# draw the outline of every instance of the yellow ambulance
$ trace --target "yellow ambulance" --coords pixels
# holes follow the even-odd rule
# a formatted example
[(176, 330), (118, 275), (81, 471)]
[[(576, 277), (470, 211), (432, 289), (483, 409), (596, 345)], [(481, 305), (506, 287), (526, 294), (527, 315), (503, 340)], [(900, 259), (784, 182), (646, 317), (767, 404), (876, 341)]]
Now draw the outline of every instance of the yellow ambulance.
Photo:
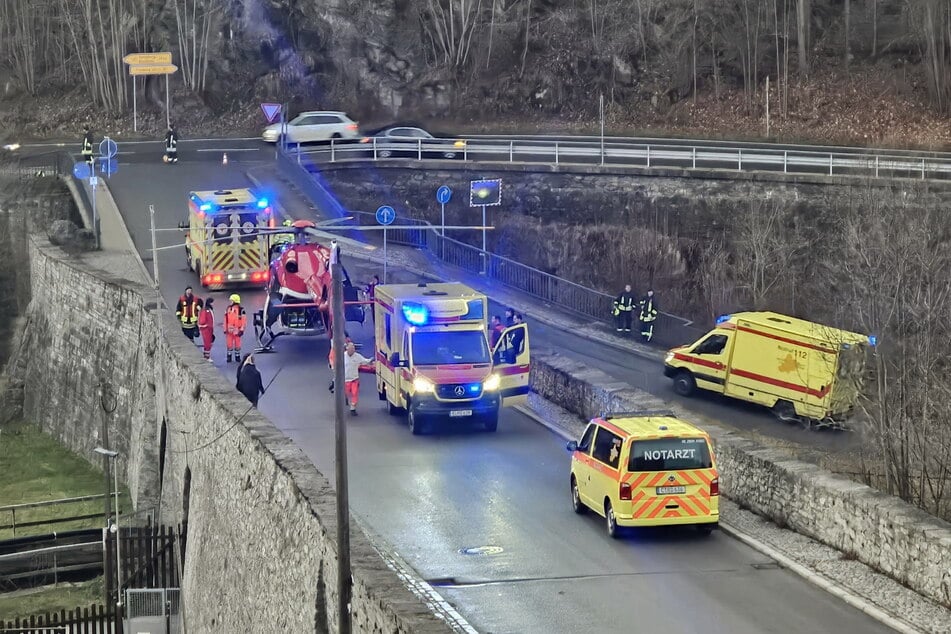
[(673, 379), (675, 392), (686, 397), (699, 388), (768, 407), (784, 422), (803, 422), (820, 427), (840, 427), (852, 412), (864, 386), (871, 353), (876, 343), (875, 337), (842, 330), (772, 312), (743, 312), (719, 317), (714, 329), (692, 344), (671, 349), (666, 355), (664, 374)]
[(526, 402), (529, 387), (530, 355), (527, 324), (518, 324), (501, 332), (495, 345), (491, 347), (487, 330), (488, 298), (461, 283), (379, 284), (375, 289), (375, 350), (377, 387), (380, 400), (387, 401), (391, 415), (407, 413), (409, 428), (413, 434), (421, 434), (429, 424), (439, 419), (457, 423), (478, 421), (491, 433), (497, 430), (500, 407)]
[(706, 535), (719, 525), (719, 480), (711, 440), (706, 432), (678, 418), (670, 411), (645, 411), (604, 415), (590, 421), (579, 442), (570, 441), (566, 446), (571, 455), (570, 487), (573, 510), (580, 515), (590, 509), (604, 517), (608, 534), (616, 538), (623, 527), (692, 525)]
[(202, 287), (213, 290), (234, 286), (267, 283), (269, 274), (267, 244), (260, 231), (274, 226), (272, 209), (267, 199), (257, 195), (247, 188), (223, 190), (190, 192), (188, 196), (188, 220), (179, 225), (186, 233), (185, 249), (188, 269), (198, 275)]

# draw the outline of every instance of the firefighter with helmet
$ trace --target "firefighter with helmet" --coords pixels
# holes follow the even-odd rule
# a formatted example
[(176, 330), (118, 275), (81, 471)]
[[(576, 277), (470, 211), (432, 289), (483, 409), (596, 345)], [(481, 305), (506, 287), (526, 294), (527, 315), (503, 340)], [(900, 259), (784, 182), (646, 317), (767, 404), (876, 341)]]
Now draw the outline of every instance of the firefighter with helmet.
[(168, 129), (166, 133), (164, 142), (165, 146), (165, 153), (163, 159), (165, 163), (177, 163), (178, 158), (177, 151), (178, 136), (173, 126), (169, 124)]
[(243, 336), (246, 325), (246, 314), (241, 304), (241, 300), (239, 294), (231, 294), (230, 299), (231, 303), (225, 312), (223, 325), (226, 335), (227, 357), (227, 362), (232, 362), (232, 355), (237, 362), (241, 362), (241, 337)]
[(93, 153), (93, 139), (92, 134), (88, 125), (84, 125), (84, 134), (81, 153), (84, 161), (92, 166), (94, 162)]

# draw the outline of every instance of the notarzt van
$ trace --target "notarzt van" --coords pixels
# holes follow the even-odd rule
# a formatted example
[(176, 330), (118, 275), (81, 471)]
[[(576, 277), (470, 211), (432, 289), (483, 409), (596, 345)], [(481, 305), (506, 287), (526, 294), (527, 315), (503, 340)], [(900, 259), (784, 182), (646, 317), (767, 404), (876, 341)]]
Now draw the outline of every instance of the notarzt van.
[(569, 442), (567, 448), (572, 454), (570, 481), (572, 505), (575, 512), (581, 514), (590, 509), (604, 517), (609, 535), (616, 538), (620, 527), (694, 525), (705, 534), (717, 527), (719, 518), (719, 480), (710, 439), (707, 433), (666, 411), (608, 414), (592, 419), (579, 442)]
[(697, 387), (771, 408), (781, 420), (793, 422), (802, 420), (817, 426), (840, 426), (852, 411), (864, 385), (870, 352), (876, 343), (875, 337), (850, 332), (771, 312), (745, 312), (719, 317), (715, 328), (695, 343), (669, 350), (665, 362), (665, 375), (673, 379), (675, 392), (688, 397)]

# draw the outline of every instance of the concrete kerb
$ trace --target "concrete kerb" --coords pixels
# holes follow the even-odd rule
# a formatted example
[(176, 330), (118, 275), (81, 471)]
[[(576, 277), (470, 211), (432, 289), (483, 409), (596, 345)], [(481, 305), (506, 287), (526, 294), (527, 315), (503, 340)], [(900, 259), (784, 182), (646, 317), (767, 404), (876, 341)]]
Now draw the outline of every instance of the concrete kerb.
[[(533, 320), (554, 328), (571, 331), (586, 339), (598, 342), (620, 352), (632, 354), (651, 360), (658, 361), (663, 359), (666, 352), (640, 346), (622, 344), (615, 341), (609, 336), (597, 336), (593, 333), (589, 333), (583, 328), (576, 328), (573, 324), (569, 324), (536, 311), (534, 308), (525, 308), (521, 305), (512, 305)], [(415, 274), (434, 281), (446, 281), (440, 277), (401, 261), (397, 266)], [(377, 264), (384, 262), (382, 257), (357, 251), (345, 255)], [(279, 202), (274, 205), (283, 219), (294, 219)], [(261, 188), (263, 183), (251, 172), (247, 170), (246, 175), (256, 187)], [(338, 241), (344, 243), (352, 243), (366, 250), (366, 246), (356, 242), (334, 236)], [(502, 302), (508, 304), (512, 302)]]
[[(740, 541), (778, 563), (782, 567), (793, 572), (819, 588), (829, 593), (878, 621), (904, 634), (924, 634), (923, 630), (916, 628), (899, 617), (888, 612), (860, 596), (842, 588), (826, 576), (795, 561), (776, 549), (733, 526), (721, 520), (718, 525), (724, 533)], [(551, 431), (566, 441), (577, 440), (580, 435), (573, 435), (561, 426), (551, 423), (528, 407), (516, 406), (514, 409)]]

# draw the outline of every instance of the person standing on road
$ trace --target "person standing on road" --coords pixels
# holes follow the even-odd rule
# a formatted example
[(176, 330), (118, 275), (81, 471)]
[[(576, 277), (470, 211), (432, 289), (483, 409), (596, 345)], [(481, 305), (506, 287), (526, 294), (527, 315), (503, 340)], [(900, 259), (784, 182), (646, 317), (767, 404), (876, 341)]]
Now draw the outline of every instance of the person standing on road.
[(173, 125), (169, 124), (165, 137), (164, 143), (165, 147), (165, 163), (177, 163), (178, 158), (177, 151), (178, 136)]
[(88, 124), (83, 127), (84, 133), (81, 153), (84, 161), (92, 166), (94, 161), (93, 156), (93, 138)]
[(239, 295), (235, 293), (230, 296), (231, 303), (227, 309), (224, 318), (223, 326), (226, 334), (227, 362), (231, 363), (234, 354), (234, 360), (240, 362), (241, 360), (242, 337), (246, 326), (246, 315), (241, 303), (241, 299)]
[(189, 340), (195, 343), (195, 339), (198, 335), (198, 322), (199, 314), (203, 304), (202, 300), (194, 295), (192, 287), (188, 286), (178, 301), (176, 308), (176, 316), (181, 321), (182, 327), (182, 331)]
[(618, 295), (614, 301), (614, 314), (616, 322), (616, 328), (617, 332), (631, 332), (632, 324), (633, 310), (635, 301), (630, 284), (624, 286), (624, 291)]
[(506, 328), (511, 327), (515, 322), (515, 316), (516, 314), (513, 308), (510, 307), (505, 309), (505, 320), (504, 324)]
[(380, 283), (380, 279), (378, 275), (374, 275), (370, 283), (366, 286), (365, 291), (367, 299), (370, 303), (369, 308), (373, 322), (375, 323), (375, 289)]
[(654, 324), (658, 314), (658, 306), (652, 289), (649, 289), (646, 294), (639, 302), (640, 310), (639, 318), (640, 324), (640, 333), (644, 342), (650, 342), (653, 336)]
[(346, 345), (344, 357), (345, 391), (351, 415), (356, 417), (357, 413), (356, 407), (359, 399), (359, 374), (361, 365), (371, 364), (372, 361), (357, 353), (354, 343), (350, 342)]
[(213, 307), (214, 299), (209, 297), (205, 300), (204, 305), (199, 315), (198, 322), (198, 328), (201, 335), (203, 346), (203, 355), (206, 360), (211, 361), (211, 353), (212, 345), (215, 339), (214, 330), (214, 316)]
[(261, 376), (254, 362), (253, 354), (248, 354), (241, 366), (237, 382), (237, 388), (252, 404), (256, 408), (258, 404), (259, 397), (265, 393)]
[[(514, 364), (516, 359), (523, 349), (525, 332), (525, 328), (517, 328), (511, 332), (509, 344), (509, 362)], [(513, 326), (518, 326), (524, 323), (523, 317), (521, 313), (515, 313), (513, 319)]]

